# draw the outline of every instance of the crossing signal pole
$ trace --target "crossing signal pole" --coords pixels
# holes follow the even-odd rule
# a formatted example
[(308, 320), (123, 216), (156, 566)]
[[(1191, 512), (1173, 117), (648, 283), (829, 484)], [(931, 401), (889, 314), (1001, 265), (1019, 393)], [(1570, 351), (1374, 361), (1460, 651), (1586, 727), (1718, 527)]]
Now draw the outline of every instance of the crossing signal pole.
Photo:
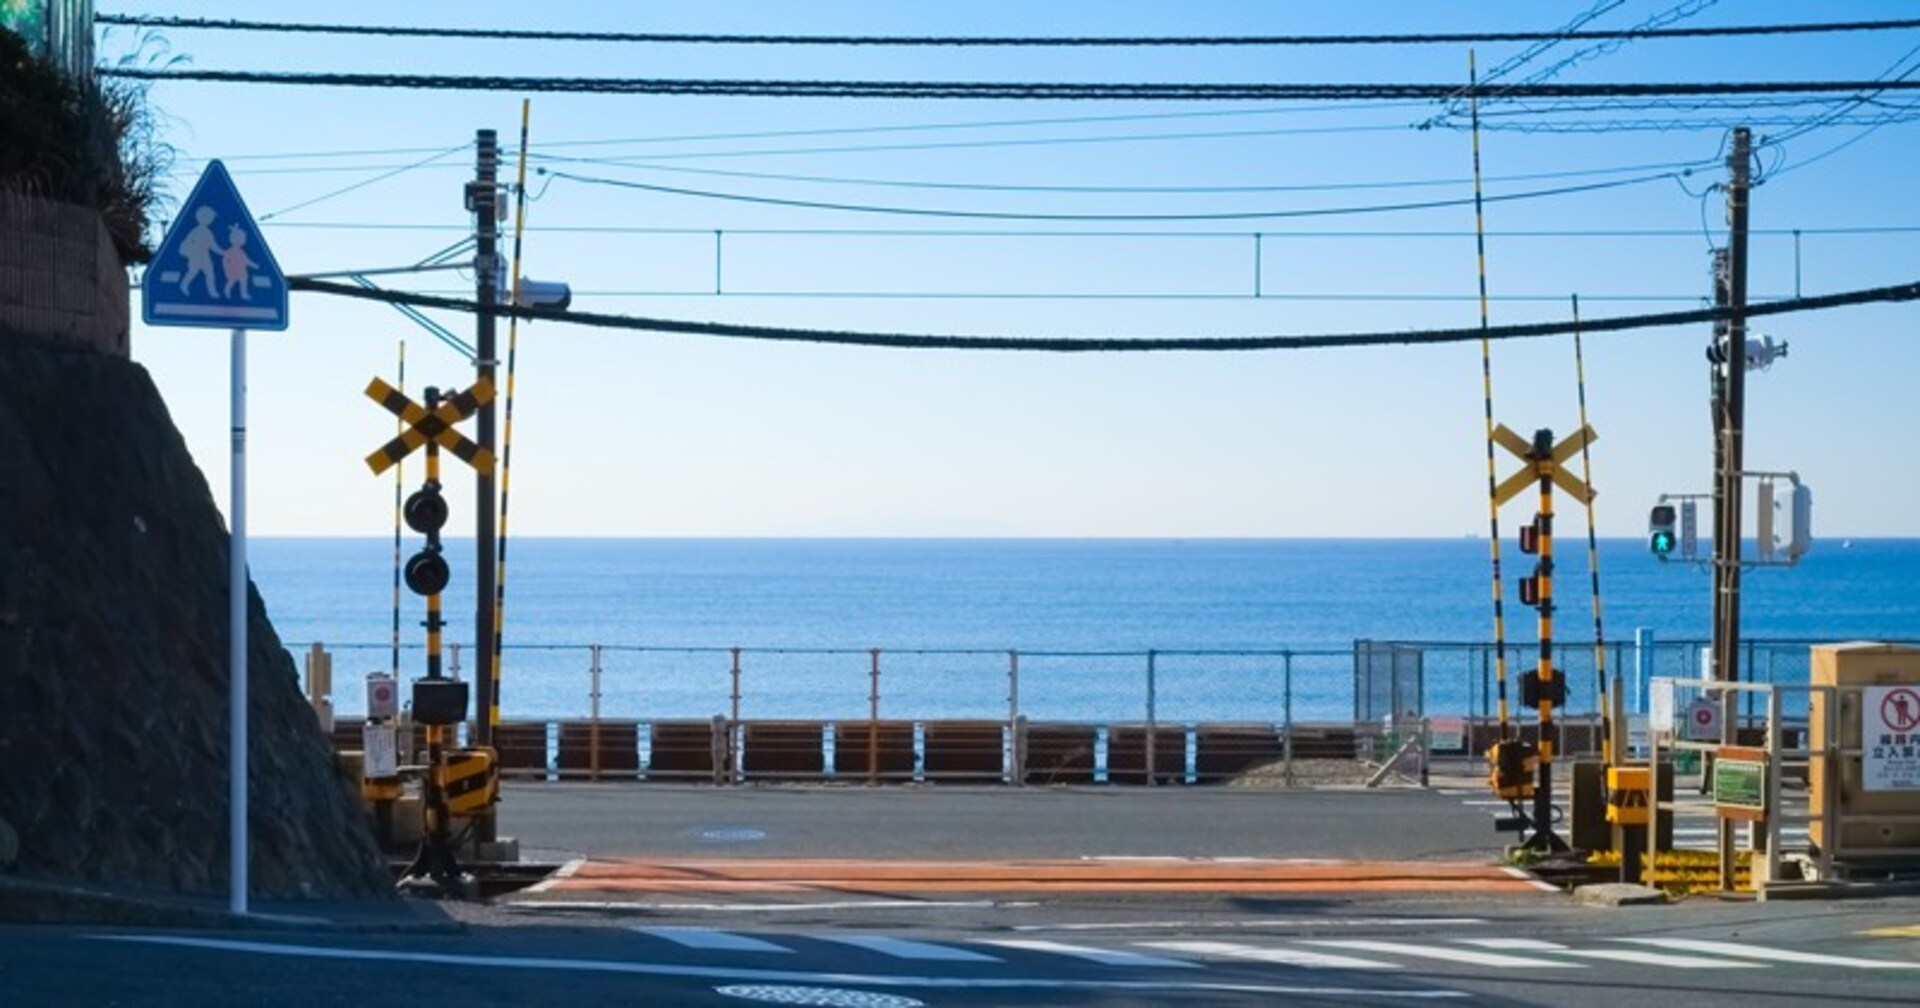
[[(1513, 499), (1529, 487), (1537, 487), (1540, 504), (1532, 522), (1519, 530), (1521, 552), (1539, 556), (1532, 574), (1519, 581), (1519, 601), (1538, 610), (1539, 652), (1537, 667), (1522, 678), (1522, 703), (1539, 712), (1538, 740), (1535, 746), (1518, 739), (1504, 740), (1495, 747), (1493, 779), (1496, 793), (1512, 802), (1515, 812), (1512, 824), (1531, 830), (1522, 847), (1542, 853), (1565, 852), (1569, 846), (1552, 828), (1552, 770), (1559, 739), (1554, 711), (1566, 703), (1565, 679), (1553, 667), (1552, 628), (1553, 598), (1553, 489), (1556, 484), (1584, 503), (1594, 495), (1587, 485), (1562, 465), (1597, 437), (1587, 426), (1555, 444), (1551, 429), (1538, 429), (1530, 443), (1502, 424), (1495, 428), (1493, 440), (1525, 464), (1493, 491), (1496, 505)], [(1531, 798), (1531, 811), (1521, 813), (1520, 801)]]
[[(1752, 154), (1750, 129), (1735, 128), (1727, 161), (1730, 176), (1727, 192), (1728, 243), (1725, 259), (1726, 352), (1714, 367), (1716, 398), (1714, 408), (1717, 473), (1714, 531), (1714, 575), (1713, 678), (1731, 683), (1739, 678), (1743, 438), (1744, 407), (1749, 204)], [(1719, 866), (1722, 891), (1731, 890), (1735, 864), (1735, 821), (1719, 819)], [(1734, 692), (1729, 690), (1722, 693), (1722, 745), (1736, 742)]]
[(402, 506), (407, 526), (426, 536), (426, 545), (405, 563), (403, 576), (409, 589), (426, 598), (427, 675), (412, 682), (412, 718), (427, 729), (428, 764), (423, 782), (424, 829), (419, 852), (405, 874), (409, 877), (426, 877), (450, 892), (460, 883), (460, 870), (453, 848), (450, 817), (483, 818), (497, 797), (497, 765), (491, 748), (478, 745), (468, 750), (452, 751), (454, 727), (468, 716), (468, 684), (445, 676), (442, 667), (442, 593), (451, 579), (439, 535), (450, 514), (440, 480), (440, 448), (445, 447), (480, 473), (491, 471), (494, 463), (492, 452), (461, 435), (453, 426), (476, 412), (495, 395), (491, 383), (482, 378), (472, 388), (443, 398), (437, 387), (424, 389), (424, 405), (416, 403), (377, 377), (365, 389), (368, 396), (404, 423), (403, 432), (367, 457), (368, 468), (377, 476), (418, 448), (426, 448), (425, 483)]
[[(499, 213), (499, 152), (496, 130), (483, 129), (476, 131), (476, 176), (466, 189), (466, 205), (474, 215), (477, 324), (475, 351), (476, 384), (495, 385), (496, 323), (500, 270), (498, 247)], [(490, 746), (498, 707), (494, 633), (496, 522), (495, 479), (491, 466), (476, 472), (476, 505), (475, 676), (475, 741), (479, 746)], [(491, 455), (496, 453), (495, 411), (490, 397), (477, 414), (476, 441)], [(492, 819), (484, 823), (482, 839), (491, 840)]]

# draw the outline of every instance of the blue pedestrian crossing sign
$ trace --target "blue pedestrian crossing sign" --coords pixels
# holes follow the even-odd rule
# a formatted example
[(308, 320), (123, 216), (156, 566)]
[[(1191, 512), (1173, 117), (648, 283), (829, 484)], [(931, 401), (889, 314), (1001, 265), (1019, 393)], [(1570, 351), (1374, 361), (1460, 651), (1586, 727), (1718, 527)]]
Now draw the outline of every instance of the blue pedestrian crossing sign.
[(283, 330), (288, 326), (288, 291), (286, 279), (221, 161), (211, 160), (158, 247), (142, 281), (142, 318), (148, 325), (209, 328)]

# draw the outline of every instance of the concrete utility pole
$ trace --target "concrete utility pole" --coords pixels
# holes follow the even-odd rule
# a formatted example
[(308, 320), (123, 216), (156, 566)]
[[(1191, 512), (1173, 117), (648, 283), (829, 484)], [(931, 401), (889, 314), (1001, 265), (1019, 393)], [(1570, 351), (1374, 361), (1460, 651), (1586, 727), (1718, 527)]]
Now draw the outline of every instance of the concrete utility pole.
[[(1728, 163), (1730, 175), (1727, 210), (1729, 229), (1726, 277), (1727, 318), (1724, 359), (1719, 365), (1723, 395), (1716, 411), (1716, 444), (1719, 461), (1715, 534), (1713, 658), (1715, 679), (1732, 683), (1739, 679), (1739, 660), (1743, 442), (1749, 206), (1751, 154), (1751, 132), (1745, 127), (1734, 129)], [(1734, 821), (1723, 817), (1719, 821), (1719, 862), (1721, 890), (1731, 890), (1734, 876)], [(1732, 690), (1722, 695), (1722, 744), (1735, 744), (1737, 704)]]
[[(476, 132), (476, 179), (467, 186), (466, 205), (474, 215), (476, 248), (475, 262), (477, 314), (476, 381), (493, 382), (496, 365), (496, 308), (500, 263), (496, 244), (499, 221), (498, 182), (499, 151), (496, 131), (484, 128)], [(492, 745), (492, 712), (497, 702), (494, 683), (495, 523), (495, 478), (491, 471), (476, 473), (476, 547), (474, 715), (476, 745)], [(490, 399), (477, 413), (477, 441), (482, 448), (497, 455), (494, 405)]]

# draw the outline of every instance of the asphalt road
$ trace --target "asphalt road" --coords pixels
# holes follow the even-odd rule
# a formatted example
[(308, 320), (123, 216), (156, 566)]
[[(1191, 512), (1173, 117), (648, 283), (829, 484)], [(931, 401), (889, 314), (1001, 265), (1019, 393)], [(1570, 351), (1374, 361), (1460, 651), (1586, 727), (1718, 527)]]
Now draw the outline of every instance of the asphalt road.
[[(1523, 885), (1418, 892), (1412, 883), (1476, 867), (1493, 872), (1502, 843), (1477, 790), (1277, 791), (1219, 789), (722, 788), (565, 784), (509, 787), (499, 824), (537, 854), (589, 858), (584, 866), (667, 866), (672, 886), (624, 899), (580, 900), (527, 891), (480, 902), (401, 903), (309, 920), (207, 930), (0, 926), (0, 1005), (540, 1006), (801, 1004), (896, 1008), (1028, 1005), (1386, 1005), (1444, 1003), (1611, 1008), (1625, 1002), (1698, 1005), (1913, 1004), (1920, 1000), (1920, 898), (1769, 904), (1698, 898), (1667, 906), (1602, 909), (1574, 906), (1563, 894)], [(965, 884), (938, 892), (791, 884), (793, 877), (833, 863), (845, 874), (956, 871)], [(1358, 878), (1377, 863), (1406, 885), (1256, 886), (1265, 876)], [(1082, 864), (1120, 881), (1105, 889), (1048, 888), (1041, 876)], [(773, 873), (767, 884), (728, 889), (743, 865)], [(1190, 889), (1158, 884), (1194, 872), (1213, 881)]]
[(766, 857), (898, 858), (1243, 857), (1421, 860), (1496, 859), (1512, 835), (1495, 834), (1485, 808), (1466, 805), (1460, 796), (1419, 789), (1102, 788), (916, 787), (753, 787), (561, 783), (507, 785), (499, 811), (499, 832), (534, 852), (598, 857), (714, 855)]
[(1821, 906), (1701, 902), (1627, 911), (1576, 910), (1556, 901), (1480, 909), (1375, 902), (1314, 907), (1250, 905), (1191, 916), (1183, 906), (1160, 906), (1150, 914), (1075, 907), (982, 909), (965, 922), (949, 923), (938, 912), (884, 923), (861, 913), (819, 910), (800, 918), (769, 914), (540, 915), (471, 905), (452, 909), (468, 926), (458, 934), (343, 933), (326, 930), (163, 932), (100, 928), (0, 928), (0, 988), (8, 1005), (407, 1005), (450, 1006), (815, 1004), (899, 1008), (1004, 1005), (1388, 1005), (1433, 1002), (1484, 1005), (1612, 1006), (1628, 1001), (1692, 1005), (1913, 1004), (1920, 985), (1920, 904), (1908, 901)]

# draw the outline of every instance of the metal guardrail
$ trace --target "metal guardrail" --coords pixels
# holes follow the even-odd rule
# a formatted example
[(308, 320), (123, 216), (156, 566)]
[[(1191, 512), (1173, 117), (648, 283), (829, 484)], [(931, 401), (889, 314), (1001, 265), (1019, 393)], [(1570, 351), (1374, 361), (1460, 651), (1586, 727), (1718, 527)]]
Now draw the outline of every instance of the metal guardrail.
[[(1359, 641), (1344, 649), (1174, 649), (1071, 651), (916, 648), (672, 647), (623, 644), (505, 645), (502, 709), (512, 717), (558, 719), (598, 712), (602, 717), (844, 720), (886, 718), (1170, 722), (1294, 720), (1380, 722), (1397, 717), (1491, 719), (1496, 711), (1498, 650), (1489, 642)], [(1654, 677), (1705, 678), (1705, 640), (1611, 641), (1603, 648), (1606, 673), (1625, 675), (1628, 710), (1647, 711), (1647, 684)], [(1808, 682), (1810, 641), (1749, 641), (1743, 643), (1739, 681), (1789, 686)], [(1598, 716), (1595, 649), (1571, 644), (1556, 650), (1555, 665), (1570, 687), (1562, 712), (1571, 717)], [(1535, 661), (1531, 650), (1509, 643), (1505, 654), (1512, 713), (1519, 717), (1517, 680)], [(528, 703), (516, 684), (538, 679), (548, 697), (565, 696), (551, 684), (575, 682), (574, 703)], [(328, 650), (348, 655), (378, 655), (377, 666), (386, 670), (391, 644), (331, 644)], [(1755, 723), (1764, 716), (1757, 694), (1742, 694), (1741, 717)], [(420, 645), (402, 646), (400, 676), (419, 664)], [(458, 677), (465, 648), (453, 643), (449, 671)], [(357, 695), (333, 697), (343, 713), (356, 713)], [(1803, 697), (1788, 702), (1788, 716), (1805, 716)]]
[[(1429, 750), (1477, 755), (1492, 743), (1498, 650), (1483, 642), (1357, 641), (1351, 649), (1037, 651), (918, 648), (667, 647), (640, 645), (509, 645), (503, 649), (505, 732), (528, 748), (527, 773), (665, 775), (721, 781), (801, 776), (834, 779), (995, 779), (1022, 782), (1127, 779), (1199, 782), (1244, 771), (1256, 755), (1271, 754), (1291, 781), (1300, 745), (1358, 760), (1383, 760), (1382, 739), (1407, 737), (1407, 725), (1422, 724), (1421, 760)], [(1557, 711), (1566, 755), (1599, 752), (1595, 691), (1595, 650), (1569, 645), (1555, 659), (1572, 686), (1568, 704)], [(1698, 671), (1706, 641), (1610, 642), (1602, 653), (1609, 672)], [(1806, 681), (1809, 641), (1749, 641), (1742, 674), (1770, 686)], [(553, 683), (577, 682), (580, 705), (516, 703), (516, 684), (536, 677)], [(1522, 735), (1533, 730), (1531, 713), (1518, 706), (1517, 679), (1534, 655), (1509, 644), (1510, 710)], [(335, 644), (330, 650), (389, 659), (391, 644)], [(1760, 693), (1742, 692), (1741, 724), (1765, 718)], [(358, 716), (354, 695), (332, 697), (344, 718)], [(454, 643), (448, 669), (457, 679), (466, 649)], [(1802, 694), (1780, 716), (1806, 718)], [(422, 648), (403, 647), (402, 677)]]

